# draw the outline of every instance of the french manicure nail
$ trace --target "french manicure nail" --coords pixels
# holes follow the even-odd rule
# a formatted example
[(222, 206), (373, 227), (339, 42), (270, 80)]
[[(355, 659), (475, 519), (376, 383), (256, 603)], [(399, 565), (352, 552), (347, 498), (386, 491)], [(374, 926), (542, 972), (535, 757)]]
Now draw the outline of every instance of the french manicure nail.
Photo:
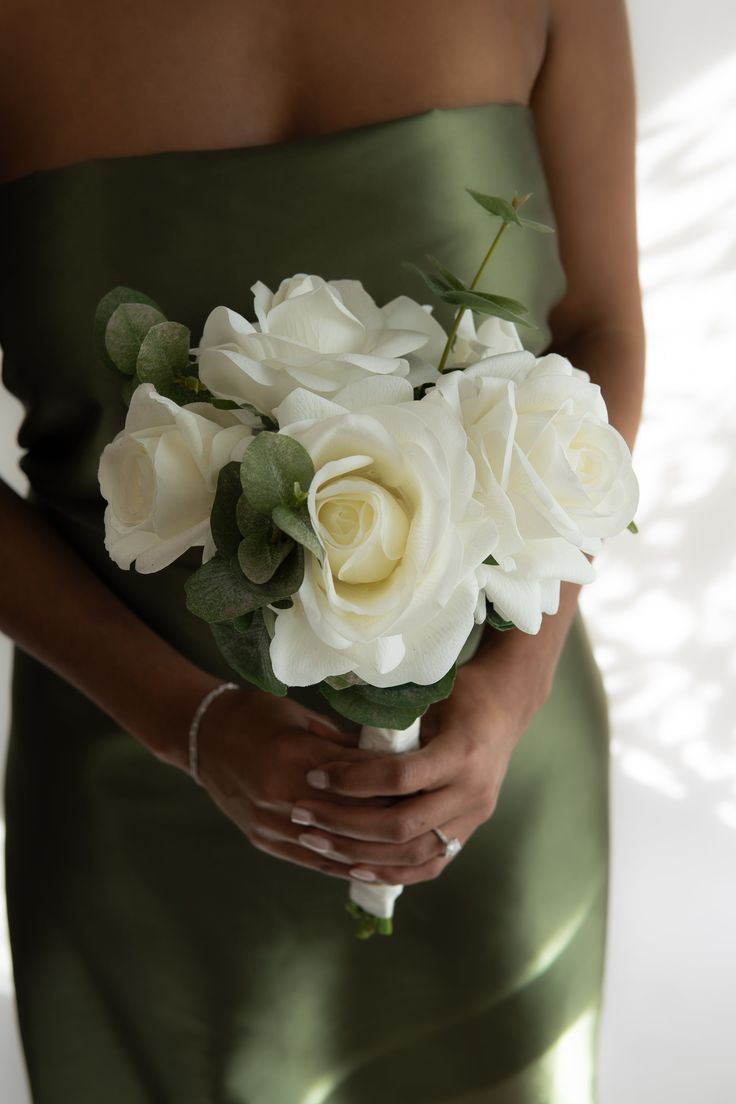
[(350, 877), (359, 880), (369, 882), (374, 882), (377, 880), (376, 875), (369, 871), (354, 869), (350, 871)]
[(328, 853), (331, 849), (331, 845), (329, 841), (321, 837), (307, 834), (303, 834), (298, 837), (299, 842), (303, 845), (322, 854)]
[(326, 789), (328, 785), (328, 778), (326, 772), (322, 770), (312, 770), (307, 773), (306, 778), (307, 782), (312, 786), (319, 789)]
[(296, 807), (292, 809), (291, 816), (291, 821), (296, 824), (301, 825), (310, 825), (314, 823), (314, 819), (311, 813), (307, 810)]

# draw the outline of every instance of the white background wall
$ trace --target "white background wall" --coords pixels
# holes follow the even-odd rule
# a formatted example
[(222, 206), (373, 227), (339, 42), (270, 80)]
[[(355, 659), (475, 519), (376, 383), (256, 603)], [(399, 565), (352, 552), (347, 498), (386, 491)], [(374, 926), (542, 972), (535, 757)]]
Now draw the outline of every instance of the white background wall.
[[(732, 1104), (736, 1097), (736, 753), (734, 722), (736, 715), (736, 488), (731, 474), (736, 403), (736, 8), (727, 0), (630, 0), (639, 93), (640, 242), (649, 350), (649, 392), (635, 461), (643, 491), (638, 538), (625, 534), (610, 543), (599, 560), (599, 581), (584, 595), (584, 605), (612, 708), (613, 842), (612, 898), (601, 1078), (602, 1104)], [(5, 1104), (28, 1104), (15, 1030), (11, 973), (0, 909), (0, 1086)], [(4, 393), (0, 405), (0, 473), (15, 483), (17, 405)], [(0, 638), (0, 732), (4, 732), (8, 647)]]

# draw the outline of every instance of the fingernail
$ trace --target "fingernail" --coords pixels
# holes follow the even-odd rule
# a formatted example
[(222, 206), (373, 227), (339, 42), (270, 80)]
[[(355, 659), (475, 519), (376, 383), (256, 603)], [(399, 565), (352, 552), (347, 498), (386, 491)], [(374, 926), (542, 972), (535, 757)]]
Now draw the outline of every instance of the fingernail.
[(291, 821), (296, 824), (301, 825), (310, 825), (314, 823), (314, 819), (311, 813), (307, 810), (296, 807), (292, 809), (291, 816)]
[(325, 771), (321, 770), (312, 770), (307, 773), (306, 778), (307, 782), (312, 786), (319, 789), (325, 789), (328, 785), (328, 777)]
[(303, 845), (322, 854), (328, 853), (331, 849), (331, 845), (329, 841), (321, 837), (307, 834), (303, 834), (298, 836), (298, 841)]
[(369, 882), (374, 882), (377, 880), (376, 875), (369, 871), (357, 869), (350, 870), (350, 877), (359, 880)]

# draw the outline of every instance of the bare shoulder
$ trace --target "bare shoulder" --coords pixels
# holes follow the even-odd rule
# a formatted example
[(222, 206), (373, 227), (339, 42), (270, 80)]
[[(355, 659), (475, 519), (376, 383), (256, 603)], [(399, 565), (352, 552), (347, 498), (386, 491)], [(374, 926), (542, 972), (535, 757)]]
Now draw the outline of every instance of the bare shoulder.
[(636, 113), (632, 58), (625, 0), (550, 0), (549, 34), (545, 58), (532, 94), (532, 105), (559, 230), (559, 245), (568, 280), (568, 292), (551, 320), (557, 341), (563, 343), (581, 328), (607, 330), (616, 327), (641, 331), (641, 318), (636, 231), (635, 172)]

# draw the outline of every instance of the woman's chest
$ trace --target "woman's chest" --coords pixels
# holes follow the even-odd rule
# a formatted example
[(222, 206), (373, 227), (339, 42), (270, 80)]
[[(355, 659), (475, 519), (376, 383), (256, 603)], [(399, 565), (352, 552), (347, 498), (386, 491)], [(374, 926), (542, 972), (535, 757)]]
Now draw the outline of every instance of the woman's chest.
[(37, 5), (33, 21), (23, 0), (13, 0), (0, 16), (0, 105), (5, 130), (0, 180), (96, 156), (123, 156), (169, 149), (229, 147), (268, 144), (304, 134), (323, 133), (440, 107), (497, 102), (527, 103), (544, 55), (548, 0), (417, 0), (382, 0), (347, 4), (342, 0), (301, 0), (289, 4), (262, 0), (223, 0), (207, 5), (171, 0), (125, 0), (114, 7), (81, 0), (59, 7), (47, 0)]

